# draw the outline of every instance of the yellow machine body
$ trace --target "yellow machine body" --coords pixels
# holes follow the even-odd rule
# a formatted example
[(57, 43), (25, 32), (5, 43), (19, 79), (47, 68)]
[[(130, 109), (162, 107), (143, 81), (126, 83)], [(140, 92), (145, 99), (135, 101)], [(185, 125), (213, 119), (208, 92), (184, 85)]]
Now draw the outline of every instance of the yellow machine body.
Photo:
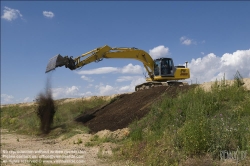
[(140, 87), (150, 87), (156, 85), (161, 85), (160, 82), (175, 82), (180, 80), (184, 80), (190, 78), (190, 69), (185, 66), (174, 66), (173, 58), (164, 58), (164, 57), (157, 59), (153, 60), (151, 56), (145, 51), (140, 49), (134, 48), (125, 48), (119, 47), (111, 48), (110, 46), (106, 45), (102, 47), (100, 47), (85, 53), (75, 58), (66, 56), (64, 57), (60, 55), (60, 54), (50, 59), (46, 69), (46, 73), (58, 67), (64, 66), (70, 70), (74, 70), (82, 67), (90, 63), (94, 62), (98, 62), (104, 59), (115, 58), (122, 59), (126, 58), (127, 59), (134, 59), (142, 62), (149, 76), (146, 78), (146, 83), (136, 86), (135, 90), (144, 89)]

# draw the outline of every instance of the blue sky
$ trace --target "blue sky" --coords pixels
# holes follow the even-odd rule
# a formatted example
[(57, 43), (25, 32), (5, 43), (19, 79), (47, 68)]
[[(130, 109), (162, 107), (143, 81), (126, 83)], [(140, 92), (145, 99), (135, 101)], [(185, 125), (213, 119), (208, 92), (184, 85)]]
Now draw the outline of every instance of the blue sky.
[(197, 79), (200, 83), (214, 80), (221, 77), (225, 73), (227, 78), (231, 79), (238, 69), (244, 77), (250, 77), (250, 2), (235, 2), (231, 1), (225, 2), (200, 2), (193, 1), (187, 2), (159, 1), (155, 2), (151, 1), (123, 2), (108, 1), (104, 2), (76, 1), (71, 2), (67, 1), (13, 2), (1, 1), (1, 104), (27, 102), (32, 101), (45, 87), (46, 79), (50, 77), (54, 99), (73, 97), (84, 97), (94, 95), (107, 95), (133, 91), (135, 85), (144, 82), (143, 67), (139, 61), (124, 59), (105, 59), (101, 62), (89, 64), (76, 71), (71, 71), (63, 67), (57, 69), (51, 73), (45, 74), (46, 66), (50, 58), (58, 54), (76, 57), (95, 48), (107, 45), (114, 47), (135, 47), (147, 51), (154, 58), (159, 56), (170, 57), (174, 59), (175, 65), (182, 64), (188, 60), (191, 73), (191, 77), (188, 82)]

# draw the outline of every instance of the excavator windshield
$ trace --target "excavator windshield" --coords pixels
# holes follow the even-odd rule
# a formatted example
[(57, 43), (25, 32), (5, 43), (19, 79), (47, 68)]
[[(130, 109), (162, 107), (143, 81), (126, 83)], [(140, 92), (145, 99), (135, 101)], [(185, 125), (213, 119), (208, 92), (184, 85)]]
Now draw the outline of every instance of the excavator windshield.
[(160, 75), (160, 71), (161, 61), (158, 59), (157, 59), (153, 62), (155, 62), (154, 65), (154, 74), (155, 76), (159, 76)]
[(155, 64), (154, 65), (154, 75), (157, 76), (161, 75), (162, 76), (169, 76), (173, 75), (173, 62), (171, 58), (160, 58), (162, 59), (158, 59), (154, 60)]

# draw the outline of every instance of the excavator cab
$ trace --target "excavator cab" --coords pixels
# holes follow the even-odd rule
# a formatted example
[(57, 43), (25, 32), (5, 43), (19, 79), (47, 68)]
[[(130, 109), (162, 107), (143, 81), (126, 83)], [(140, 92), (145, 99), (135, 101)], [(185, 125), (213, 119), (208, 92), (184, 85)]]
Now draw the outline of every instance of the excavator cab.
[(154, 62), (154, 75), (157, 76), (173, 76), (174, 74), (174, 68), (175, 70), (173, 60), (170, 58), (161, 58), (159, 59), (155, 59)]

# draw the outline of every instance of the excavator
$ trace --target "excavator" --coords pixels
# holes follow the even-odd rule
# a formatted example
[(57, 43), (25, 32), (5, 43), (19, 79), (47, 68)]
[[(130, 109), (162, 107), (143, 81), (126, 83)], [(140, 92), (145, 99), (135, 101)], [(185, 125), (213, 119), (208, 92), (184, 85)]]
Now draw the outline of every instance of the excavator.
[(104, 47), (99, 47), (83, 54), (75, 58), (67, 56), (62, 56), (59, 54), (51, 58), (48, 63), (46, 69), (45, 74), (55, 69), (55, 68), (64, 66), (72, 70), (78, 69), (90, 63), (95, 62), (99, 62), (106, 58), (106, 59), (113, 58), (118, 58), (122, 59), (126, 58), (130, 59), (134, 59), (142, 62), (148, 74), (146, 78), (146, 82), (135, 86), (135, 91), (146, 89), (153, 87), (160, 86), (182, 86), (188, 84), (184, 82), (179, 82), (179, 80), (184, 80), (190, 78), (190, 70), (187, 66), (187, 61), (185, 66), (174, 66), (173, 58), (168, 58), (164, 57), (155, 59), (153, 60), (151, 56), (145, 51), (134, 47), (129, 48), (123, 47), (111, 47), (107, 45), (102, 46)]

